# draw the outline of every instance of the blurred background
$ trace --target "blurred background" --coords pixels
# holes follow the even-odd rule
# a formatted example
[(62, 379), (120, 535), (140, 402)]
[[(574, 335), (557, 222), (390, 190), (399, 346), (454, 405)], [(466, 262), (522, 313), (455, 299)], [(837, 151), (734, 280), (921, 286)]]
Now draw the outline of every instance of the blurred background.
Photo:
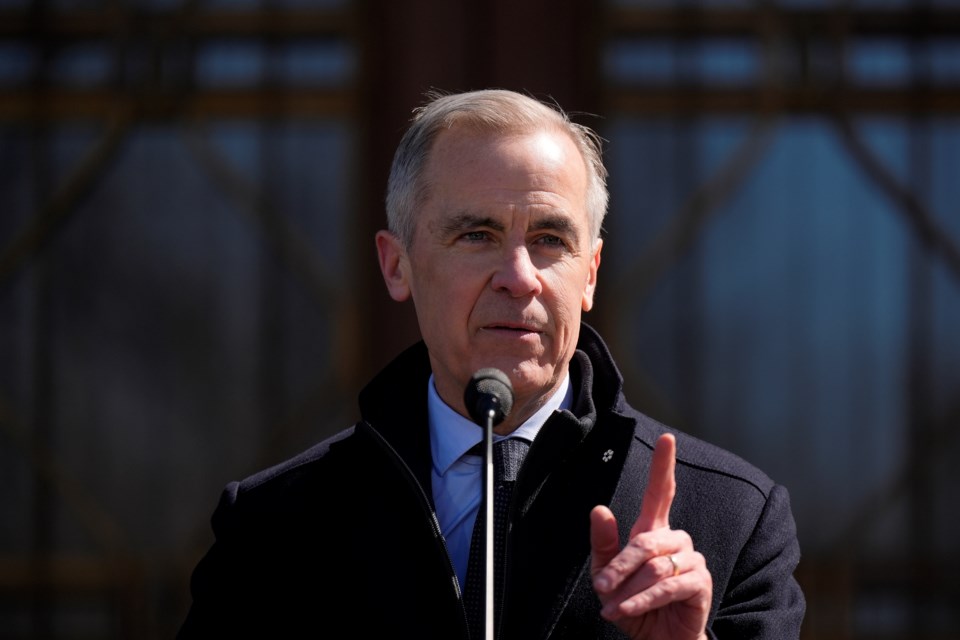
[(798, 574), (808, 599), (805, 639), (960, 639), (958, 513), (960, 442), (960, 7), (956, 0), (329, 0), (324, 1), (0, 0), (0, 638), (172, 638), (189, 605), (188, 574), (212, 541), (208, 520), (224, 484), (282, 459), (356, 420), (356, 395), (366, 378), (419, 336), (411, 307), (389, 301), (376, 265), (373, 233), (384, 225), (383, 196), (392, 151), (424, 91), (505, 87), (555, 101), (604, 136), (612, 199), (596, 305), (586, 319), (604, 334), (622, 367), (633, 404), (664, 421), (732, 450), (757, 464), (790, 490), (804, 555)]

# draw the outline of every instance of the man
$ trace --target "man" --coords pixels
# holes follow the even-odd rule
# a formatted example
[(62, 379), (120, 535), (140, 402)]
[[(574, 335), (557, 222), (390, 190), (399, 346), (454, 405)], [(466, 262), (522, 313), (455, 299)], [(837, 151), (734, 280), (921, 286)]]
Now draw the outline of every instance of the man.
[(506, 520), (508, 532), (496, 601), (498, 639), (661, 638), (797, 638), (804, 611), (803, 595), (793, 576), (800, 553), (786, 490), (738, 457), (659, 424), (630, 407), (622, 394), (622, 379), (603, 341), (580, 317), (593, 306), (602, 246), (601, 227), (607, 206), (606, 178), (597, 137), (555, 108), (510, 91), (492, 90), (435, 97), (417, 112), (397, 151), (387, 189), (388, 230), (376, 234), (379, 263), (389, 294), (397, 301), (413, 300), (423, 339), (387, 366), (360, 394), (361, 422), (286, 462), (226, 488), (212, 520), (216, 541), (191, 578), (193, 605), (181, 630), (181, 638), (238, 634), (277, 637), (306, 634), (378, 638), (397, 636), (451, 640), (481, 637), (475, 613), (468, 613), (461, 593), (478, 571), (469, 569), (470, 544), (481, 498), (481, 460), (472, 450), (483, 430), (469, 419), (463, 393), (477, 369), (494, 367), (508, 374), (514, 404), (494, 433), (524, 450)]

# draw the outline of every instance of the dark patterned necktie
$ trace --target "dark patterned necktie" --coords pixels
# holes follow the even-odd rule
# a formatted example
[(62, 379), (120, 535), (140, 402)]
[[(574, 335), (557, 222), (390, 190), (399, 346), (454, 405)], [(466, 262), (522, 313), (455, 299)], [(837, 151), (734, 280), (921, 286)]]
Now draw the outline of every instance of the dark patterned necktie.
[[(504, 569), (503, 562), (509, 506), (517, 474), (529, 447), (529, 442), (518, 438), (509, 438), (493, 444), (494, 532), (494, 609), (495, 619), (499, 618), (501, 607), (500, 599), (503, 588)], [(485, 533), (485, 515), (482, 499), (472, 535), (464, 594), (464, 601), (467, 612), (471, 640), (480, 640), (484, 639), (484, 571), (483, 552)]]

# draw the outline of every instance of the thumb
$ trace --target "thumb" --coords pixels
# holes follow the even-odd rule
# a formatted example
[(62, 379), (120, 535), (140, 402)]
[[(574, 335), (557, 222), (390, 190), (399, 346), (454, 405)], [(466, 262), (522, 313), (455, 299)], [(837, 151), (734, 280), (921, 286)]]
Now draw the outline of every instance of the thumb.
[(619, 552), (619, 537), (616, 518), (609, 508), (599, 504), (591, 510), (590, 517), (591, 567), (591, 576), (596, 576)]

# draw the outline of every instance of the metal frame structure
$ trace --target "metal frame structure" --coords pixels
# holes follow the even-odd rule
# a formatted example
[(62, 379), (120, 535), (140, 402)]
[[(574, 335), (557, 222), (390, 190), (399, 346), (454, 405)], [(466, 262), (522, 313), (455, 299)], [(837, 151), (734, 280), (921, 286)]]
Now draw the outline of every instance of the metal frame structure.
[[(674, 266), (698, 238), (709, 218), (761, 163), (777, 121), (799, 115), (819, 117), (832, 124), (851, 159), (894, 206), (930, 258), (942, 262), (956, 285), (960, 285), (960, 240), (947, 232), (939, 221), (952, 212), (933, 212), (911, 185), (903, 185), (863, 139), (854, 122), (861, 116), (897, 116), (915, 124), (935, 117), (960, 117), (960, 84), (933, 84), (919, 70), (906, 86), (888, 87), (857, 83), (846, 70), (846, 49), (857, 38), (883, 38), (913, 45), (936, 38), (960, 41), (960, 10), (920, 3), (897, 9), (855, 8), (844, 2), (828, 9), (789, 9), (761, 0), (746, 8), (607, 8), (602, 39), (660, 39), (678, 42), (722, 38), (749, 40), (764, 52), (764, 64), (756, 82), (748, 86), (707, 86), (689, 78), (673, 82), (603, 87), (603, 111), (638, 117), (744, 115), (754, 118), (751, 130), (716, 172), (692, 192), (651, 244), (618, 274), (612, 297), (633, 300), (639, 305), (665, 273)], [(934, 482), (931, 470), (957, 447), (960, 418), (960, 388), (950, 411), (934, 417), (928, 409), (926, 370), (931, 343), (915, 339), (910, 373), (911, 437), (915, 443), (900, 473), (889, 484), (876, 488), (830, 553), (805, 557), (799, 572), (809, 600), (804, 638), (859, 638), (854, 612), (859, 598), (899, 592), (911, 595), (908, 635), (870, 635), (874, 638), (939, 638), (938, 626), (927, 617), (924, 591), (940, 593), (948, 603), (960, 596), (954, 576), (958, 557), (916, 564), (909, 548), (883, 568), (857, 559), (856, 550), (867, 532), (881, 523), (902, 498), (909, 503), (917, 541), (928, 539), (927, 527), (935, 512), (930, 497)], [(912, 335), (923, 336), (928, 324), (928, 273), (915, 273), (915, 312), (911, 314)], [(604, 319), (621, 352), (634, 353), (631, 305), (618, 317)], [(812, 51), (826, 43), (833, 54), (825, 77), (810, 60)], [(642, 371), (635, 370), (633, 379), (646, 380)], [(787, 57), (800, 64), (787, 65)]]
[[(843, 50), (854, 37), (885, 37), (913, 43), (935, 38), (960, 39), (960, 9), (918, 3), (902, 9), (874, 10), (843, 5), (833, 9), (788, 9), (763, 1), (743, 9), (598, 6), (589, 0), (485, 1), (416, 0), (408, 3), (375, 0), (326, 9), (205, 10), (201, 2), (186, 2), (176, 11), (151, 12), (108, 1), (102, 10), (54, 10), (45, 2), (31, 2), (28, 9), (0, 9), (0, 43), (23, 43), (37, 54), (27, 83), (0, 88), (0, 125), (26, 128), (41, 142), (58, 123), (81, 121), (99, 124), (102, 136), (62, 183), (43, 190), (51, 195), (0, 249), (0, 296), (28, 265), (36, 266), (40, 321), (52, 311), (44, 305), (44, 250), (116, 158), (128, 133), (145, 122), (179, 122), (207, 175), (251, 214), (284, 263), (323, 305), (334, 287), (320, 260), (290, 225), (233, 172), (229, 162), (206, 143), (205, 124), (222, 119), (265, 120), (339, 118), (351, 121), (361, 134), (361, 172), (372, 185), (384, 185), (390, 156), (409, 110), (428, 88), (516, 87), (552, 97), (574, 111), (652, 115), (746, 114), (755, 117), (754, 129), (719, 172), (694, 192), (663, 232), (612, 285), (643, 294), (684, 254), (712, 212), (762, 159), (772, 126), (784, 114), (813, 114), (831, 120), (852, 157), (896, 206), (929, 253), (944, 261), (953, 277), (960, 278), (960, 248), (909, 186), (898, 183), (858, 135), (852, 118), (864, 113), (892, 115), (915, 121), (934, 116), (960, 116), (960, 86), (936, 86), (919, 77), (907, 87), (883, 88), (854, 85), (843, 71)], [(63, 555), (39, 538), (30, 557), (0, 557), (0, 599), (21, 602), (31, 613), (39, 637), (54, 632), (47, 616), (62, 596), (103, 597), (116, 612), (118, 637), (150, 637), (170, 630), (153, 628), (162, 606), (150, 601), (155, 567), (127, 549), (121, 527), (57, 460), (50, 450), (51, 424), (45, 397), (36, 397), (34, 425), (16, 417), (0, 391), (0, 436), (28, 457), (38, 486), (33, 526), (40, 531), (53, 519), (55, 493), (104, 550), (102, 557)], [(340, 38), (356, 46), (361, 60), (358, 78), (344, 87), (304, 87), (270, 81), (238, 89), (201, 87), (191, 75), (197, 47), (206, 41), (232, 39), (270, 43), (323, 38)], [(748, 38), (767, 52), (763, 75), (754, 86), (723, 87), (688, 81), (652, 86), (611, 86), (597, 70), (602, 44), (619, 38), (695, 40), (710, 38)], [(804, 635), (817, 639), (855, 637), (849, 606), (858, 589), (886, 586), (915, 590), (931, 585), (958, 595), (954, 571), (957, 558), (944, 565), (906, 555), (893, 567), (857, 566), (845, 560), (847, 548), (838, 548), (835, 557), (805, 559), (801, 576), (811, 597), (811, 615)], [(346, 387), (359, 382), (418, 333), (411, 309), (397, 310), (384, 294), (373, 265), (366, 259), (357, 266), (364, 297), (340, 358)], [(925, 345), (917, 343), (913, 422), (918, 443), (895, 486), (884, 487), (857, 518), (845, 544), (854, 546), (862, 529), (872, 525), (894, 496), (910, 493), (918, 517), (924, 517), (925, 461), (956, 442), (960, 405), (949, 416), (931, 417), (924, 409), (922, 377)], [(108, 86), (77, 89), (51, 80), (48, 64), (57, 50), (75, 42), (98, 42), (112, 50), (115, 63)], [(380, 189), (357, 192), (358, 226), (350, 244), (361, 248), (381, 222)], [(162, 574), (164, 596), (182, 589), (198, 550), (189, 549)], [(835, 75), (820, 78), (809, 63), (810, 50), (824, 41), (837, 53)], [(42, 395), (54, 366), (41, 331), (34, 349), (38, 395)], [(616, 317), (599, 317), (621, 344), (629, 343), (629, 333)], [(306, 412), (317, 415), (335, 399), (318, 397)], [(782, 54), (789, 49), (800, 66), (784, 72)], [(549, 29), (530, 31), (526, 26), (549, 15)], [(145, 71), (133, 75), (126, 67), (135, 58)], [(917, 638), (928, 638), (919, 619)], [(166, 603), (176, 613), (184, 602)]]

